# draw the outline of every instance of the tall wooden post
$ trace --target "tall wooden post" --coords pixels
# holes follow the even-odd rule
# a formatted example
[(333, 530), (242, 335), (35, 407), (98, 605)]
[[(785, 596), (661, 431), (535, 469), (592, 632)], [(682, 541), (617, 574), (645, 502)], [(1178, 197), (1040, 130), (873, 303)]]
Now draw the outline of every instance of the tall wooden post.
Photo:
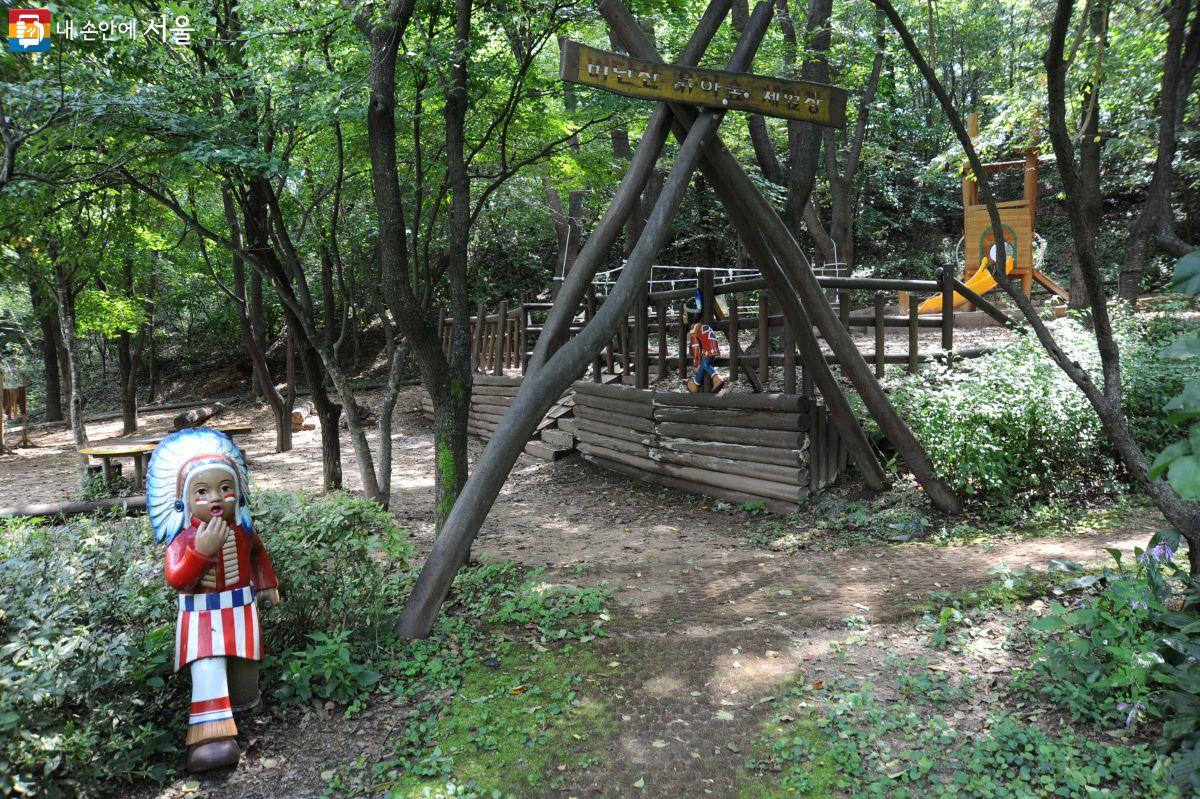
[(948, 268), (939, 269), (938, 277), (941, 283), (942, 291), (941, 348), (949, 353), (953, 348), (954, 308), (954, 271)]
[(702, 270), (699, 275), (699, 286), (701, 294), (702, 307), (701, 312), (701, 322), (705, 324), (712, 325), (715, 318), (715, 301), (713, 273), (708, 270)]
[(477, 307), (477, 313), (474, 321), (475, 327), (471, 332), (473, 341), (471, 366), (473, 371), (478, 369), (481, 362), (483, 341), (483, 330), (485, 315), (485, 306), (480, 302)]
[(680, 379), (686, 379), (689, 373), (689, 367), (688, 332), (689, 326), (687, 312), (684, 304), (682, 301), (679, 305), (679, 313), (680, 317), (678, 329), (678, 370)]
[(668, 333), (666, 313), (666, 303), (659, 300), (656, 305), (658, 356), (658, 377), (660, 381), (665, 381), (668, 376)]
[(6, 454), (6, 450), (4, 442), (5, 426), (5, 421), (6, 415), (3, 400), (3, 394), (5, 382), (5, 370), (0, 366), (0, 455)]
[(525, 298), (522, 296), (519, 308), (518, 324), (519, 328), (518, 337), (518, 367), (523, 375), (528, 365), (529, 353), (528, 331), (529, 321), (529, 309), (527, 308)]
[(918, 304), (915, 299), (908, 303), (908, 374), (915, 374), (918, 368), (919, 344), (919, 319)]
[(739, 312), (737, 294), (732, 292), (728, 297), (729, 310), (728, 329), (729, 351), (729, 380), (734, 381), (738, 380), (740, 344), (738, 338), (738, 318)]
[(648, 303), (647, 290), (644, 286), (642, 292), (638, 297), (635, 306), (635, 333), (634, 337), (636, 382), (636, 388), (645, 389), (649, 387), (649, 353), (648, 330)]
[(628, 316), (625, 316), (621, 321), (618, 333), (618, 342), (620, 350), (622, 369), (622, 383), (631, 371), (629, 324)]
[(784, 321), (783, 344), (783, 358), (784, 380), (783, 393), (788, 394), (795, 394), (797, 386), (796, 381), (796, 345), (794, 332), (790, 323), (785, 316)]
[(760, 289), (759, 294), (758, 334), (759, 356), (759, 374), (761, 381), (765, 384), (769, 379), (769, 356), (770, 346), (769, 323), (769, 292), (765, 289)]
[[(590, 322), (595, 317), (597, 308), (596, 297), (594, 288), (589, 287), (587, 295), (587, 303), (585, 313), (585, 325)], [(592, 361), (593, 382), (598, 383), (602, 382), (602, 363), (600, 351), (597, 351)]]
[(883, 378), (885, 374), (886, 354), (886, 334), (885, 321), (886, 297), (884, 291), (876, 291), (874, 295), (874, 323), (875, 353), (875, 374), (877, 378)]
[(497, 331), (494, 348), (493, 369), (493, 374), (497, 376), (503, 375), (506, 363), (508, 323), (508, 300), (501, 300), (498, 307), (497, 326)]
[(840, 322), (845, 329), (849, 331), (850, 323), (850, 314), (851, 308), (850, 295), (849, 291), (842, 289), (838, 289), (836, 293), (838, 302), (838, 314)]

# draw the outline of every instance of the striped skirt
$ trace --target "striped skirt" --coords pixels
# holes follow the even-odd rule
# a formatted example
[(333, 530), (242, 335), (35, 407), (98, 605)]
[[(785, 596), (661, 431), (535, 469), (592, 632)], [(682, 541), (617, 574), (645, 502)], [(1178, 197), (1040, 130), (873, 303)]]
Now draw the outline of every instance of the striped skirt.
[(261, 633), (255, 598), (257, 592), (252, 586), (219, 592), (196, 594), (180, 594), (176, 636), (175, 671), (197, 660), (205, 658), (230, 656), (256, 660), (262, 660)]

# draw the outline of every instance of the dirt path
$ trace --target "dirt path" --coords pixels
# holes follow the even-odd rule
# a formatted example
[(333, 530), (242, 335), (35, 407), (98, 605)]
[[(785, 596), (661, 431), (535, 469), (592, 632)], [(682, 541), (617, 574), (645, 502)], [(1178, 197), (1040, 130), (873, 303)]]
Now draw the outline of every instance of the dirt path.
[[(602, 580), (615, 589), (611, 635), (597, 644), (610, 668), (586, 689), (610, 705), (616, 720), (605, 763), (578, 770), (564, 757), (563, 786), (554, 796), (732, 797), (746, 780), (745, 754), (771, 710), (768, 700), (801, 676), (816, 675), (826, 668), (829, 644), (844, 636), (847, 616), (883, 626), (905, 617), (932, 592), (957, 590), (991, 581), (987, 570), (1003, 562), (1014, 568), (1058, 558), (1085, 562), (1106, 559), (1105, 547), (1131, 548), (1144, 542), (1157, 523), (1150, 517), (1100, 535), (1025, 541), (980, 548), (921, 545), (783, 554), (753, 548), (740, 538), (751, 521), (743, 512), (713, 509), (703, 499), (635, 483), (575, 459), (548, 465), (522, 456), (474, 548), (478, 557), (510, 559), (575, 583)], [(351, 730), (330, 741), (326, 728), (339, 730), (336, 720), (306, 719), (302, 729), (261, 731), (237, 773), (202, 782), (201, 792), (212, 796), (320, 796), (325, 785), (320, 770), (382, 750), (394, 724), (370, 712)], [(412, 411), (418, 401), (415, 391), (405, 397), (396, 437), (395, 512), (414, 532), (420, 553), (427, 551), (432, 539), (432, 449), (428, 426)], [(65, 432), (36, 437), (37, 448), (0, 461), (0, 505), (65, 498), (71, 492), (71, 458)], [(295, 452), (287, 456), (272, 454), (268, 415), (243, 410), (227, 417), (261, 427), (245, 444), (258, 487), (319, 488), (319, 439), (314, 431), (297, 434)], [(167, 787), (161, 796), (183, 795), (183, 780)], [(350, 456), (345, 461), (348, 489), (356, 485)], [(280, 777), (280, 762), (294, 764), (289, 777)], [(151, 420), (157, 428), (169, 423), (170, 413)], [(109, 429), (98, 424), (91, 432), (97, 440)]]

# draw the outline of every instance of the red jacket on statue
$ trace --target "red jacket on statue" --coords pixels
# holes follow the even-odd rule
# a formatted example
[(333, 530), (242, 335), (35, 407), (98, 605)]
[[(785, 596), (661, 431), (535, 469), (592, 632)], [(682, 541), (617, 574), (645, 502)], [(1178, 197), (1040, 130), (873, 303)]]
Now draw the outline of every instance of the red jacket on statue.
[(278, 587), (278, 581), (267, 553), (259, 537), (237, 524), (230, 524), (231, 531), (221, 550), (210, 558), (197, 551), (194, 544), (200, 520), (193, 516), (188, 527), (179, 533), (167, 548), (165, 566), (167, 583), (180, 592), (174, 666), (177, 671), (196, 660), (211, 657), (239, 657), (257, 661), (262, 659), (261, 632), (254, 598), (257, 592)]
[(229, 525), (233, 531), (222, 550), (212, 557), (208, 557), (195, 550), (194, 541), (200, 520), (193, 516), (189, 525), (175, 538), (167, 549), (165, 567), (167, 583), (180, 592), (189, 593), (204, 593), (219, 592), (251, 585), (258, 591), (277, 588), (279, 584), (266, 550), (258, 536), (247, 532), (238, 524)]

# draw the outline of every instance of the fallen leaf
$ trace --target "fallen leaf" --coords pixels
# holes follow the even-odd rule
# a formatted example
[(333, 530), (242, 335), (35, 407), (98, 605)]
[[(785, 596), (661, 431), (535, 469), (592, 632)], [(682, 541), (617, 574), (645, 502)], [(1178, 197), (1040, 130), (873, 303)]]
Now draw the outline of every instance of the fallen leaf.
[(527, 686), (523, 685), (519, 685), (510, 689), (510, 694), (515, 695), (520, 695), (524, 693), (528, 690)]
[(656, 748), (663, 748), (667, 746), (667, 742), (661, 739), (655, 739), (651, 745)]
[(645, 783), (644, 778), (639, 778), (634, 784), (633, 782), (633, 787), (640, 789), (645, 788)]

